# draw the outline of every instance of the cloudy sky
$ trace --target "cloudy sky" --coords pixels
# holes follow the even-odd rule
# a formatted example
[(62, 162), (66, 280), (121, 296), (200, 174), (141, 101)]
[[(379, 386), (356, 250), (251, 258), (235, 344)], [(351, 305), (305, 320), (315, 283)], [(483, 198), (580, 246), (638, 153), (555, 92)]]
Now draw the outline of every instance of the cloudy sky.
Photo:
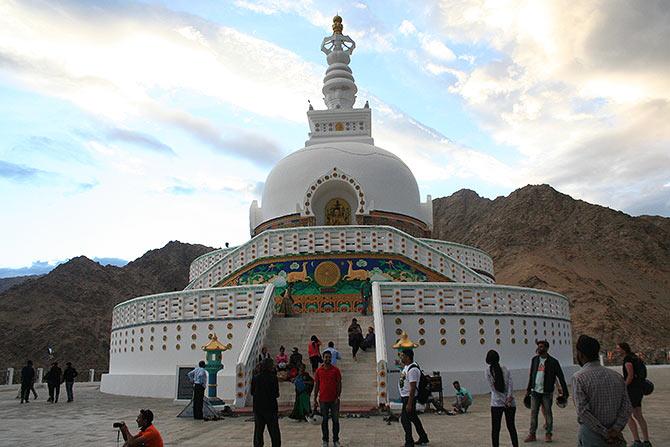
[(132, 259), (173, 239), (217, 246), (247, 240), (249, 202), (259, 197), (266, 175), (277, 160), (302, 146), (307, 137), (307, 99), (323, 109), (320, 90), (326, 61), (319, 48), (336, 12), (344, 17), (345, 32), (358, 42), (351, 63), (359, 90), (358, 107), (368, 100), (373, 108), (373, 135), (377, 144), (402, 157), (414, 171), (423, 194), (439, 197), (467, 187), (490, 199), (530, 183), (548, 183), (566, 194), (633, 214), (670, 214), (670, 2), (659, 0), (546, 1), (460, 0), (424, 2), (348, 2), (309, 0), (165, 1), (0, 1), (0, 267), (15, 268), (80, 256)]

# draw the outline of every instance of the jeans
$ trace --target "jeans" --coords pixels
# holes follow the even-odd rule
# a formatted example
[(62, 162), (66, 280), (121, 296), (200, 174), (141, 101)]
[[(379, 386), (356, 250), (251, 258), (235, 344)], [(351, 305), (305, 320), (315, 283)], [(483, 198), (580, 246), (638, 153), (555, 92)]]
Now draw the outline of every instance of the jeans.
[(531, 423), (529, 433), (535, 435), (537, 431), (538, 423), (538, 416), (541, 404), (544, 407), (546, 419), (546, 434), (552, 434), (553, 430), (552, 400), (553, 396), (551, 393), (538, 393), (533, 391), (531, 394)]
[(405, 447), (410, 447), (414, 446), (414, 442), (412, 432), (412, 423), (415, 426), (419, 439), (423, 441), (429, 439), (423, 427), (416, 410), (416, 399), (413, 400), (411, 413), (407, 412), (408, 397), (401, 397), (402, 400), (401, 421), (405, 434)]
[(194, 419), (203, 420), (203, 410), (204, 396), (205, 386), (198, 384), (194, 384), (193, 393), (193, 415)]
[(65, 382), (67, 396), (67, 400), (68, 402), (72, 402), (73, 400), (73, 388), (74, 382)]
[(58, 402), (60, 391), (60, 383), (56, 384), (52, 383), (48, 383), (49, 399), (49, 401), (54, 402)]
[(30, 393), (31, 389), (31, 384), (21, 384), (21, 402), (25, 401), (28, 402), (29, 400)]
[[(605, 438), (589, 429), (586, 425), (580, 424), (578, 432), (578, 447), (611, 447), (619, 445), (617, 444), (608, 444)], [(623, 445), (625, 446), (625, 442)]]
[(328, 419), (331, 418), (333, 422), (333, 442), (339, 442), (339, 401), (335, 401), (333, 402), (320, 402), (320, 411), (323, 418), (322, 425), (322, 440), (327, 443), (329, 440)]
[(512, 442), (513, 447), (519, 447), (518, 437), (515, 425), (515, 419), (516, 407), (491, 407), (492, 429), (491, 433), (492, 445), (494, 447), (499, 447), (499, 439), (502, 417), (504, 413), (506, 425)]
[(264, 447), (264, 432), (266, 425), (270, 436), (272, 447), (281, 447), (281, 436), (278, 421), (278, 412), (254, 412), (254, 447)]

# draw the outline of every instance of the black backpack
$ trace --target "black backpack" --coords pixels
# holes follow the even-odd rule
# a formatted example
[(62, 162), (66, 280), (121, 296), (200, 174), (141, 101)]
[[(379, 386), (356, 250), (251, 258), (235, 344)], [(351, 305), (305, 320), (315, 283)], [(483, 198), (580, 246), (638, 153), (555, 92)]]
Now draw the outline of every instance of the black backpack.
[(419, 369), (420, 373), (420, 377), (417, 388), (417, 401), (424, 405), (428, 402), (430, 395), (430, 390), (428, 377), (422, 371), (417, 364), (413, 364), (409, 369), (415, 368)]
[(647, 377), (647, 369), (645, 364), (643, 360), (636, 356), (633, 364), (634, 378), (640, 381), (645, 381)]

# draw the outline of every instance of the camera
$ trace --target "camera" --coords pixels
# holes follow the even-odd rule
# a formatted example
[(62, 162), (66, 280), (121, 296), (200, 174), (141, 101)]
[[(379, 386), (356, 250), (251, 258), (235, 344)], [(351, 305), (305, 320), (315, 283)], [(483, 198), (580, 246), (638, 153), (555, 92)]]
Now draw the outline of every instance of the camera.
[(116, 422), (114, 423), (113, 424), (113, 428), (120, 428), (124, 425), (126, 425), (122, 422)]

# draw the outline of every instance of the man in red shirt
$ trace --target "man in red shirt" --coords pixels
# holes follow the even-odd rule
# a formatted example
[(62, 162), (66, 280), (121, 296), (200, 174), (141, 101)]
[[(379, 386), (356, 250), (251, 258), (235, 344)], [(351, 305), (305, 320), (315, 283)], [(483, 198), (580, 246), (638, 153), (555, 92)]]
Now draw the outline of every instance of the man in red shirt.
[(323, 447), (328, 447), (329, 443), (329, 438), (328, 419), (331, 418), (333, 422), (333, 447), (340, 447), (339, 438), (339, 414), (340, 398), (342, 386), (340, 369), (332, 365), (332, 355), (330, 351), (324, 351), (323, 356), (324, 364), (317, 369), (314, 378), (314, 402), (315, 408), (318, 402), (323, 419), (322, 424), (322, 433)]
[(125, 422), (122, 422), (120, 428), (122, 434), (125, 442), (123, 447), (133, 447), (137, 446), (142, 447), (163, 447), (163, 441), (161, 436), (156, 427), (152, 424), (154, 416), (152, 411), (148, 409), (144, 410), (141, 410), (136, 420), (137, 424), (141, 431), (136, 435), (132, 436)]

